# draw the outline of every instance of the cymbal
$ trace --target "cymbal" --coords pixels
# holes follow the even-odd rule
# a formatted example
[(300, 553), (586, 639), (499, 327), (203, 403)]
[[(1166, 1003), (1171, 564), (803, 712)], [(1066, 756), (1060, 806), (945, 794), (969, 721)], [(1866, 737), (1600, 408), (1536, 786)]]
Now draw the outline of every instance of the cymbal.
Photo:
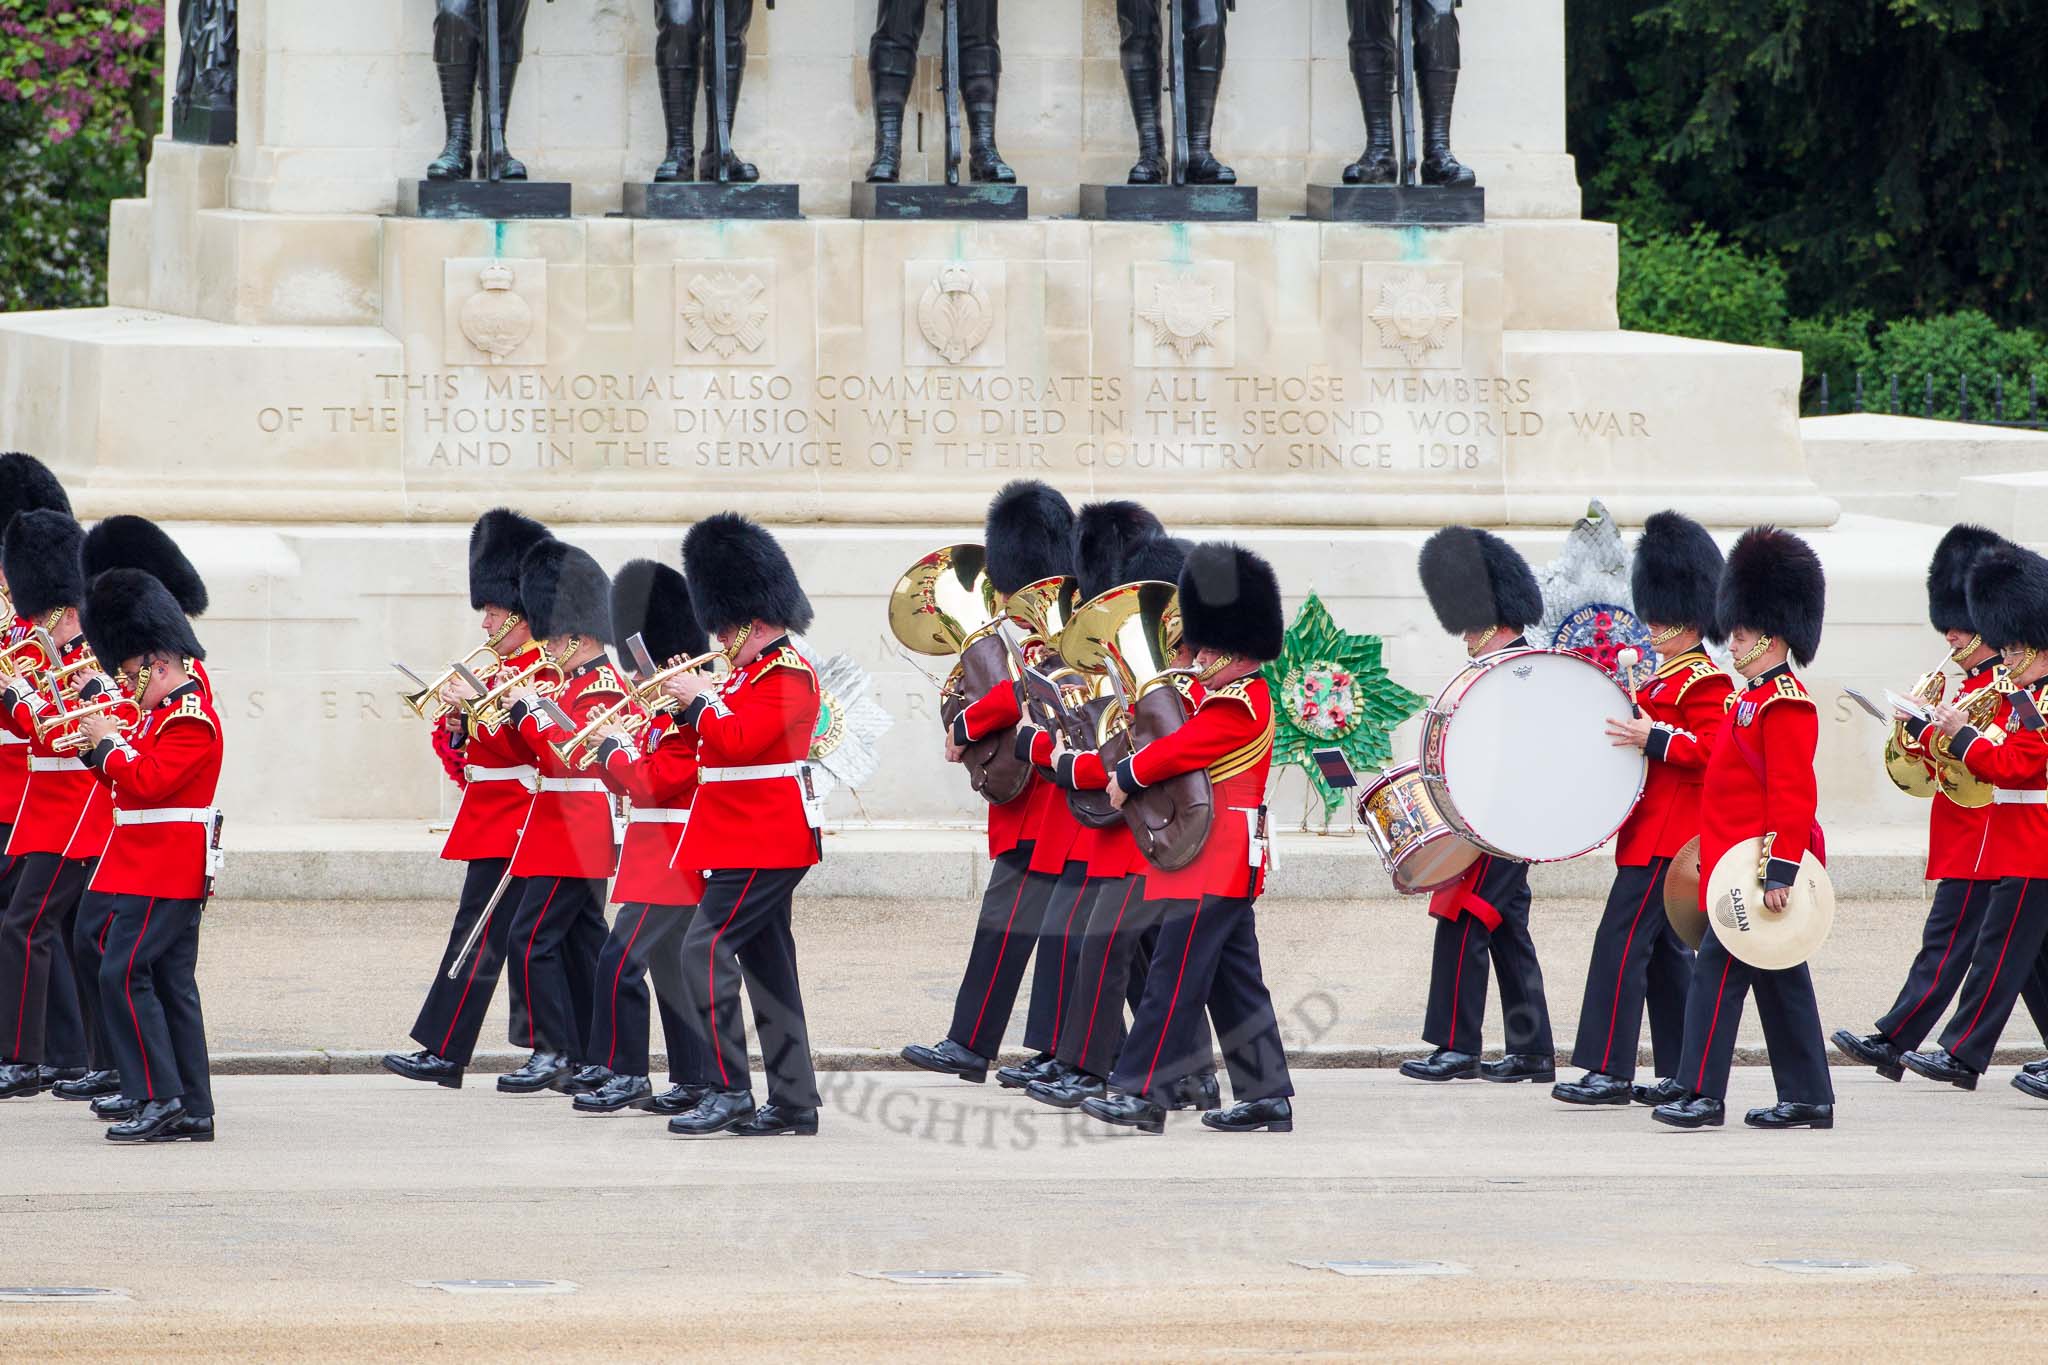
[(1664, 885), (1664, 909), (1672, 929), (1689, 946), (1697, 950), (1704, 937), (1708, 917), (1700, 906), (1700, 840), (1696, 835), (1677, 854), (1666, 874)]
[(1773, 912), (1765, 907), (1760, 871), (1764, 842), (1759, 837), (1736, 844), (1721, 857), (1707, 881), (1706, 906), (1716, 937), (1733, 957), (1761, 970), (1781, 970), (1806, 962), (1828, 937), (1835, 913), (1835, 895), (1830, 876), (1810, 850), (1805, 854), (1785, 909)]

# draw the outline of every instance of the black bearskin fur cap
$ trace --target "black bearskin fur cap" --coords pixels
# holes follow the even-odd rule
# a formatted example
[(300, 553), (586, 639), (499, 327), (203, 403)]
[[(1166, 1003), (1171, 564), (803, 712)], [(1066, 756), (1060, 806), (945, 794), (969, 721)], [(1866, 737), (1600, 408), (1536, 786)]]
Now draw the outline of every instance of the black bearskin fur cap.
[(579, 548), (548, 537), (533, 545), (522, 558), (518, 583), (518, 597), (534, 638), (542, 640), (574, 634), (611, 644), (610, 579), (594, 558)]
[(1534, 574), (1521, 555), (1498, 536), (1487, 531), (1456, 525), (1437, 531), (1424, 545), (1418, 558), (1418, 573), (1433, 609), (1445, 631), (1455, 635), (1501, 626), (1520, 631), (1543, 619), (1542, 595)]
[(1825, 607), (1826, 587), (1822, 565), (1809, 545), (1797, 536), (1771, 526), (1756, 526), (1744, 532), (1728, 555), (1717, 591), (1717, 614), (1720, 628), (1729, 632), (1741, 626), (1785, 641), (1794, 662), (1803, 668), (1811, 662), (1820, 644)]
[(1075, 520), (1072, 559), (1083, 602), (1132, 579), (1124, 569), (1129, 556), (1141, 543), (1164, 534), (1164, 528), (1156, 516), (1135, 501), (1115, 500), (1083, 505)]
[(2024, 645), (2048, 650), (2048, 560), (2035, 552), (2007, 543), (1985, 550), (1976, 557), (1967, 577), (1967, 607), (1976, 632), (1993, 648)]
[(71, 515), (72, 509), (68, 496), (60, 481), (39, 459), (23, 453), (9, 452), (0, 455), (0, 533), (18, 513), (33, 510), (52, 510)]
[(1717, 644), (1724, 638), (1715, 621), (1716, 595), (1725, 557), (1712, 537), (1700, 524), (1674, 510), (1656, 512), (1648, 519), (1636, 545), (1631, 570), (1631, 593), (1635, 615), (1646, 624), (1697, 629), (1705, 639)]
[(116, 669), (130, 660), (161, 653), (203, 660), (206, 656), (181, 605), (167, 587), (146, 571), (120, 566), (97, 575), (87, 589), (80, 619), (89, 647), (105, 669)]
[(519, 593), (522, 560), (529, 549), (551, 536), (545, 525), (505, 507), (489, 510), (474, 523), (469, 542), (469, 580), (471, 608), (479, 611), (494, 605), (528, 615)]
[(1931, 625), (1938, 632), (1957, 630), (1974, 634), (1979, 633), (1968, 603), (1968, 586), (1972, 567), (1981, 553), (2006, 544), (2003, 538), (1987, 528), (1960, 522), (1949, 529), (1938, 545), (1931, 560), (1926, 581)]
[(1280, 589), (1273, 568), (1264, 558), (1237, 545), (1210, 541), (1191, 548), (1177, 582), (1184, 640), (1193, 650), (1211, 649), (1264, 663), (1277, 658), (1283, 650), (1285, 629)]
[(995, 590), (1007, 596), (1036, 581), (1073, 575), (1074, 513), (1064, 496), (1043, 482), (1022, 479), (1005, 485), (991, 502), (986, 519), (985, 534), (988, 573)]
[(1193, 543), (1176, 537), (1162, 535), (1147, 540), (1134, 547), (1124, 560), (1123, 582), (1153, 581), (1177, 584)]
[(4, 571), (17, 612), (24, 618), (36, 618), (59, 608), (81, 606), (85, 595), (84, 572), (80, 561), (84, 531), (68, 512), (40, 509), (20, 513), (7, 526), (0, 540), (0, 569)]
[(676, 569), (650, 559), (635, 559), (624, 565), (612, 581), (610, 602), (613, 636), (622, 652), (631, 636), (640, 633), (657, 667), (677, 659), (697, 657), (709, 651), (708, 635), (696, 622), (686, 581)]
[(759, 620), (799, 633), (810, 629), (814, 611), (781, 544), (764, 528), (736, 513), (717, 513), (693, 525), (682, 545), (683, 569), (697, 622), (711, 635)]
[(150, 519), (132, 515), (117, 515), (101, 520), (85, 534), (82, 553), (83, 571), (87, 580), (114, 568), (136, 568), (152, 574), (171, 593), (188, 616), (202, 616), (209, 604), (207, 589), (195, 567), (170, 536)]

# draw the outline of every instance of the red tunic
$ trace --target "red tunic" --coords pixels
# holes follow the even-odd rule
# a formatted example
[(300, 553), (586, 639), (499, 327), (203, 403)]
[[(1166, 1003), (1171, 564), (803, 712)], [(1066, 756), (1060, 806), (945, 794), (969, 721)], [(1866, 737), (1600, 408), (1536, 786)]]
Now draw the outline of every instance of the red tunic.
[[(1968, 726), (1958, 733), (1951, 745), (1972, 773), (1994, 784), (1997, 793), (1990, 809), (1989, 848), (1982, 875), (1989, 877), (2048, 877), (2048, 803), (2042, 794), (2048, 790), (2048, 731), (2026, 730), (2016, 719), (2010, 697), (2002, 700), (1992, 726), (1982, 733)], [(2038, 682), (2027, 690), (2039, 709), (2048, 709), (2048, 686)]]
[[(1181, 730), (1143, 747), (1117, 766), (1118, 781), (1128, 790), (1141, 789), (1186, 772), (1207, 770), (1213, 786), (1214, 826), (1201, 852), (1187, 868), (1172, 872), (1153, 868), (1146, 870), (1146, 900), (1191, 900), (1208, 896), (1256, 900), (1271, 864), (1269, 835), (1265, 833), (1264, 798), (1271, 766), (1276, 717), (1265, 678), (1255, 674), (1206, 691)], [(1254, 826), (1262, 832), (1255, 842)]]
[[(956, 717), (952, 733), (953, 742), (960, 747), (1016, 727), (1022, 718), (1016, 683), (996, 686)], [(988, 849), (991, 859), (1013, 850), (1032, 834), (1037, 788), (1046, 785), (1034, 773), (1024, 791), (1007, 803), (989, 805), (987, 820)]]
[[(1994, 804), (1973, 808), (1959, 805), (1938, 789), (1930, 800), (1929, 831), (1929, 852), (1926, 875), (1929, 880), (1956, 878), (1972, 880), (1991, 879), (1997, 875), (1989, 870)], [(1997, 675), (1998, 661), (1996, 655), (1964, 674), (1958, 694), (1958, 701), (1991, 685)], [(1916, 739), (1908, 740), (1902, 747), (1910, 754), (1925, 757), (1925, 731)]]
[(812, 825), (799, 769), (807, 760), (820, 706), (818, 679), (809, 664), (785, 638), (771, 643), (753, 663), (728, 675), (715, 692), (692, 703), (684, 718), (699, 734), (700, 785), (677, 862), (692, 871), (808, 867), (820, 861), (819, 831)]
[[(602, 779), (589, 772), (571, 769), (551, 747), (567, 738), (540, 707), (515, 706), (513, 713), (514, 731), (526, 758), (538, 771), (538, 791), (533, 795), (509, 870), (514, 877), (603, 879), (611, 876), (615, 865), (613, 802)], [(629, 693), (626, 683), (602, 656), (573, 670), (554, 703), (580, 728), (597, 710), (613, 705)]]
[[(533, 796), (532, 781), (537, 775), (528, 750), (509, 721), (494, 729), (470, 723), (465, 743), (454, 745), (441, 725), (433, 728), (435, 750), (464, 792), (440, 857), (446, 860), (464, 861), (511, 858)], [(538, 646), (530, 644), (505, 660), (508, 676), (528, 667), (538, 656)]]
[(110, 836), (89, 887), (91, 891), (184, 900), (200, 899), (208, 893), (212, 813), (223, 757), (221, 725), (201, 683), (194, 681), (181, 686), (145, 714), (137, 732), (121, 740), (104, 740), (92, 752), (93, 776), (111, 798)]
[(682, 906), (696, 905), (701, 899), (703, 883), (698, 872), (676, 866), (698, 781), (698, 742), (695, 730), (666, 716), (657, 718), (649, 735), (652, 748), (644, 754), (630, 743), (607, 742), (598, 770), (612, 791), (630, 800), (629, 821), (612, 895), (613, 902)]
[(1647, 866), (1653, 859), (1674, 857), (1700, 830), (1700, 795), (1706, 769), (1734, 682), (1712, 663), (1704, 651), (1688, 651), (1665, 662), (1636, 698), (1642, 715), (1654, 723), (1644, 751), (1650, 761), (1643, 793), (1616, 838), (1616, 866)]
[[(52, 707), (41, 691), (23, 682), (8, 689), (0, 714), (0, 726), (28, 742), (28, 778), (6, 851), (11, 858), (33, 853), (53, 853), (77, 860), (100, 856), (111, 830), (112, 802), (75, 750), (61, 753), (51, 746), (69, 727), (53, 727), (47, 736), (35, 737), (35, 721), (48, 715)], [(59, 645), (60, 664), (75, 662), (86, 649), (83, 634)], [(38, 672), (44, 665), (40, 649), (31, 649)]]
[[(28, 776), (29, 741), (14, 733), (0, 719), (0, 824), (12, 824), (20, 807)], [(10, 647), (27, 637), (32, 625), (24, 619), (15, 615), (0, 642)], [(40, 655), (40, 651), (23, 651)]]
[(1813, 766), (1819, 731), (1818, 708), (1788, 666), (1781, 665), (1759, 676), (1733, 695), (1707, 766), (1701, 806), (1701, 905), (1704, 910), (1711, 873), (1729, 848), (1750, 838), (1769, 837), (1770, 859), (1765, 888), (1793, 885), (1799, 863), (1809, 848), (1824, 861), (1825, 850), (1817, 820), (1817, 783)]

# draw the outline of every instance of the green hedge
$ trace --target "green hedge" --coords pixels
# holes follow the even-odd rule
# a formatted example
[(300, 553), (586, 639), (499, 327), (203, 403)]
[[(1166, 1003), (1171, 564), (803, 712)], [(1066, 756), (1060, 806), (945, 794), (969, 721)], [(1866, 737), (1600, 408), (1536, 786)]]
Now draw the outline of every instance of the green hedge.
[(0, 312), (104, 305), (110, 200), (143, 194), (143, 163), (136, 143), (82, 137), (51, 143), (35, 110), (25, 103), (0, 103)]

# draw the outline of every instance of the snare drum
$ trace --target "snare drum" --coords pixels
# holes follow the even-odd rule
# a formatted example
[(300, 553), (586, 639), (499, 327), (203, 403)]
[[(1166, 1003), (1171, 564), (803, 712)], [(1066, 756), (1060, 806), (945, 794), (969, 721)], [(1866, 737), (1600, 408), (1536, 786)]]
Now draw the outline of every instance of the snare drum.
[(1600, 666), (1575, 653), (1531, 649), (1504, 651), (1474, 661), (1444, 688), (1426, 714), (1421, 735), (1420, 776), (1449, 827), (1487, 852), (1516, 861), (1545, 862), (1571, 859), (1601, 846), (1619, 830), (1642, 792), (1648, 761), (1639, 749), (1615, 746), (1605, 733), (1606, 721), (1630, 716), (1628, 695)]
[(1413, 762), (1389, 770), (1360, 796), (1357, 808), (1366, 833), (1400, 892), (1407, 894), (1426, 894), (1456, 882), (1483, 851), (1455, 831), (1439, 812)]

